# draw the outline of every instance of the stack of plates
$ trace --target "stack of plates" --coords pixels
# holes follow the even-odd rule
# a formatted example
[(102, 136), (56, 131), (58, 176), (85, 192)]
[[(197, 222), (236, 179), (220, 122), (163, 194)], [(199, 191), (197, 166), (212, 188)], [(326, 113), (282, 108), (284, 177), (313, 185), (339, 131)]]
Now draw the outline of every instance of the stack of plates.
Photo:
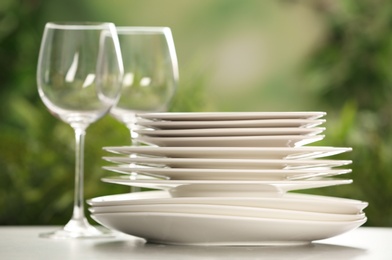
[(116, 165), (103, 167), (123, 176), (103, 178), (105, 182), (152, 189), (151, 191), (114, 195), (95, 198), (88, 201), (93, 218), (106, 227), (155, 242), (169, 244), (202, 245), (296, 245), (327, 238), (352, 230), (367, 222), (363, 210), (368, 203), (356, 200), (304, 194), (292, 191), (336, 185), (349, 184), (352, 180), (333, 177), (352, 172), (340, 166), (351, 164), (350, 160), (333, 160), (326, 157), (350, 151), (348, 147), (303, 146), (322, 139), (323, 112), (265, 112), (239, 113), (154, 113), (138, 115), (138, 141), (148, 145), (139, 147), (125, 146), (103, 148), (117, 155), (103, 158)]

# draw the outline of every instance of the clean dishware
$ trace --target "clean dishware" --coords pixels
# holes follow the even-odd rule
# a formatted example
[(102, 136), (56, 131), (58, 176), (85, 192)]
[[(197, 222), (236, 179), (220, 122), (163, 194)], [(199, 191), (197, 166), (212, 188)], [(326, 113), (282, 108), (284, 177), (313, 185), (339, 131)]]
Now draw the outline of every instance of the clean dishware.
[[(208, 180), (202, 181), (193, 180), (187, 181), (172, 181), (172, 188), (168, 189), (172, 197), (235, 197), (233, 196), (242, 197), (253, 197), (257, 196), (272, 197), (280, 197), (285, 193), (291, 191), (325, 187), (340, 185), (344, 185), (352, 183), (352, 180), (348, 179), (324, 179), (322, 180), (308, 180), (286, 181), (222, 181), (218, 180), (206, 181)], [(158, 183), (159, 181), (150, 180), (148, 184), (154, 183)], [(166, 184), (162, 180), (159, 185)]]
[(333, 179), (311, 180), (298, 180), (294, 181), (288, 180), (279, 180), (273, 181), (253, 180), (249, 181), (245, 180), (236, 180), (232, 181), (228, 180), (185, 180), (139, 179), (133, 179), (126, 176), (120, 176), (116, 177), (110, 177), (102, 178), (102, 182), (139, 187), (154, 189), (161, 189), (168, 190), (173, 197), (197, 197), (220, 196), (232, 197), (237, 196), (245, 197), (246, 196), (280, 196), (285, 192), (291, 191), (332, 186), (339, 185), (343, 185), (352, 183), (352, 179)]
[(143, 167), (139, 166), (135, 167), (126, 165), (121, 165), (119, 166), (106, 166), (102, 168), (109, 171), (111, 171), (126, 174), (131, 174), (136, 173), (140, 175), (145, 175), (157, 178), (177, 180), (255, 180), (300, 180), (318, 177), (330, 177), (350, 173), (352, 169), (329, 169), (327, 166), (325, 169), (321, 168), (311, 169), (298, 169), (294, 170), (286, 169), (225, 169), (181, 168), (159, 167)]
[(293, 147), (227, 147), (223, 150), (222, 147), (155, 147), (145, 146), (141, 147), (127, 146), (113, 146), (109, 147), (103, 147), (104, 150), (115, 154), (155, 156), (185, 158), (217, 158), (248, 159), (310, 159), (326, 157), (352, 151), (352, 148), (348, 147), (309, 146)]
[(144, 238), (151, 242), (165, 244), (192, 245), (219, 246), (238, 246), (267, 245), (272, 246), (305, 245), (311, 243), (312, 241), (324, 239), (347, 232), (360, 226), (366, 222), (366, 217), (362, 219), (350, 221), (317, 221), (248, 217), (215, 215), (210, 214), (173, 213), (161, 212), (125, 212), (121, 213), (110, 213), (92, 214), (93, 218), (103, 225), (127, 234)]
[(117, 27), (117, 31), (120, 43), (124, 65), (124, 76), (122, 84), (121, 96), (119, 102), (111, 110), (111, 115), (119, 121), (125, 124), (130, 131), (132, 144), (137, 145), (135, 127), (135, 113), (145, 111), (165, 111), (176, 90), (178, 82), (178, 67), (176, 53), (173, 38), (170, 28), (166, 27)]
[(89, 208), (89, 211), (94, 214), (108, 213), (135, 212), (154, 212), (181, 213), (204, 214), (208, 214), (228, 216), (252, 217), (263, 218), (299, 220), (322, 221), (352, 221), (364, 219), (365, 215), (363, 212), (354, 214), (338, 214), (292, 210), (280, 209), (274, 209), (258, 207), (237, 206), (204, 204), (177, 204), (160, 204), (138, 205), (111, 206), (101, 207), (93, 207)]
[(286, 193), (278, 197), (260, 197), (262, 196), (253, 197), (172, 197), (169, 191), (144, 191), (146, 192), (127, 193), (102, 196), (90, 199), (86, 202), (94, 208), (101, 207), (135, 205), (168, 204), (186, 204), (195, 205), (199, 204), (220, 205), (242, 206), (253, 207), (302, 211), (338, 214), (360, 214), (368, 206), (367, 202), (351, 199), (307, 194), (293, 193)]
[(196, 147), (200, 146), (209, 147), (259, 147), (297, 147), (312, 143), (323, 139), (324, 135), (307, 136), (303, 135), (275, 135), (271, 136), (224, 136), (202, 137), (155, 137), (141, 136), (137, 137), (137, 140), (142, 143), (159, 146), (170, 147)]
[(216, 121), (212, 120), (206, 121), (181, 121), (151, 120), (138, 118), (136, 124), (138, 126), (151, 128), (158, 129), (168, 129), (166, 130), (175, 129), (195, 129), (218, 128), (232, 128), (249, 127), (247, 128), (256, 127), (296, 127), (309, 128), (317, 126), (325, 123), (326, 119), (265, 119), (243, 120), (220, 120)]
[(44, 104), (53, 115), (71, 126), (75, 130), (76, 150), (75, 175), (75, 193), (72, 219), (61, 229), (52, 233), (42, 235), (43, 237), (58, 238), (99, 237), (105, 234), (88, 223), (84, 211), (83, 181), (84, 175), (84, 141), (87, 127), (108, 113), (111, 107), (117, 102), (120, 92), (123, 69), (121, 53), (116, 31), (115, 25), (111, 23), (46, 23), (40, 49), (37, 72), (38, 92)]
[(310, 136), (322, 133), (326, 129), (321, 127), (307, 128), (302, 128), (296, 127), (294, 128), (283, 127), (279, 128), (220, 128), (198, 129), (190, 129), (168, 130), (161, 130), (143, 129), (135, 130), (139, 135), (155, 137), (200, 137), (204, 136), (208, 137), (217, 136), (259, 136), (282, 135), (306, 135)]
[(362, 201), (297, 193), (303, 190), (350, 184), (353, 180), (333, 177), (352, 172), (338, 167), (351, 164), (352, 160), (342, 160), (338, 158), (322, 159), (326, 157), (350, 151), (350, 147), (304, 146), (323, 139), (324, 135), (319, 135), (325, 128), (317, 126), (323, 123), (324, 112), (290, 112), (205, 112), (139, 113), (136, 118), (138, 141), (150, 146), (110, 146), (102, 149), (116, 155), (101, 157), (112, 164), (102, 168), (122, 175), (102, 178), (103, 182), (155, 190), (141, 193), (121, 194), (94, 198), (88, 201), (91, 216), (102, 225), (133, 236), (139, 236), (151, 242), (167, 244), (194, 245), (301, 245), (340, 234), (358, 227), (367, 221), (363, 210), (369, 204)]
[(144, 119), (157, 120), (181, 121), (218, 120), (245, 120), (268, 119), (317, 119), (322, 117), (326, 115), (326, 112), (316, 111), (297, 111), (291, 111), (287, 112), (178, 112), (164, 113), (166, 112), (158, 113), (141, 113), (136, 116)]
[(123, 156), (121, 157), (103, 157), (104, 160), (115, 163), (127, 164), (131, 165), (135, 164), (140, 165), (161, 167), (184, 168), (211, 168), (220, 169), (299, 169), (327, 167), (336, 167), (344, 165), (348, 165), (353, 162), (350, 160), (338, 160), (316, 159), (303, 160), (301, 159), (296, 160), (274, 159), (224, 159), (202, 158), (169, 158), (161, 157), (153, 158), (147, 157)]

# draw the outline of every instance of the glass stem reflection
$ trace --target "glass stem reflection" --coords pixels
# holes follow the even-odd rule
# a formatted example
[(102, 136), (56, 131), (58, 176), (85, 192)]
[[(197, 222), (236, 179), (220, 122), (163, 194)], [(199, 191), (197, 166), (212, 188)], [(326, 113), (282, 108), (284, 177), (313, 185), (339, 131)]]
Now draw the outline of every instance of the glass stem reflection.
[(136, 126), (134, 125), (129, 125), (127, 126), (130, 132), (132, 146), (140, 146), (140, 144), (137, 138), (138, 138), (138, 133), (137, 133), (134, 131)]
[(129, 129), (130, 133), (131, 142), (132, 146), (139, 146), (140, 144), (137, 138), (138, 138), (138, 133), (134, 131), (137, 129), (136, 119), (136, 115), (135, 114), (131, 114), (129, 115), (128, 115), (126, 120), (124, 121), (126, 125), (127, 128)]
[[(131, 141), (131, 145), (134, 146), (140, 146), (140, 141), (139, 143), (138, 138), (139, 134), (133, 130), (136, 130), (138, 126), (137, 127), (136, 121), (136, 117), (133, 113), (133, 115), (129, 117), (129, 119), (126, 123), (126, 125), (130, 132)], [(141, 190), (139, 187), (131, 186), (130, 190), (132, 193), (136, 192), (140, 192)], [(132, 177), (137, 179), (137, 173), (132, 173)], [(132, 154), (131, 157), (136, 157), (136, 154)], [(137, 167), (136, 163), (131, 166), (136, 167)]]

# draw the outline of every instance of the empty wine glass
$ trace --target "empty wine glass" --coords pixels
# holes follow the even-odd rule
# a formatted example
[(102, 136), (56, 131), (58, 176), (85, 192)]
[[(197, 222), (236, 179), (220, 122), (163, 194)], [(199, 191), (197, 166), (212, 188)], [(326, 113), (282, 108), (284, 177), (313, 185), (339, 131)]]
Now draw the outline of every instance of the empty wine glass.
[(124, 74), (120, 100), (111, 110), (111, 115), (119, 121), (125, 124), (130, 131), (132, 144), (137, 146), (135, 127), (135, 113), (140, 112), (165, 111), (169, 102), (175, 93), (178, 81), (178, 67), (176, 53), (173, 38), (170, 28), (164, 27), (117, 27), (117, 31), (121, 48), (124, 67)]
[(84, 177), (84, 140), (87, 127), (108, 113), (111, 107), (118, 101), (123, 73), (122, 57), (115, 26), (111, 23), (82, 23), (78, 24), (64, 23), (46, 23), (40, 49), (37, 72), (38, 92), (44, 104), (53, 115), (71, 126), (75, 130), (76, 150), (75, 175), (75, 188), (73, 214), (71, 219), (62, 229), (49, 233), (40, 235), (41, 237), (56, 238), (68, 238), (99, 237), (106, 234), (89, 224), (85, 216), (84, 209), (83, 181)]

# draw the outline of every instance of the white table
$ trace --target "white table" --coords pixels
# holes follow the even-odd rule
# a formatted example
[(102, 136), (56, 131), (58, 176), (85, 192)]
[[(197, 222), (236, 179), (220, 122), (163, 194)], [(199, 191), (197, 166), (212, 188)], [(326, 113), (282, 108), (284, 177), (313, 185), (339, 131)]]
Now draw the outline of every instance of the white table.
[(307, 246), (279, 247), (207, 247), (185, 246), (175, 246), (152, 244), (145, 243), (143, 239), (120, 234), (114, 238), (106, 239), (92, 239), (54, 240), (39, 238), (38, 233), (54, 230), (58, 227), (28, 226), (0, 226), (0, 260), (35, 259), (150, 259), (223, 259), (227, 260), (232, 259), (296, 259), (319, 260), (323, 259), (334, 260), (366, 259), (377, 260), (392, 260), (392, 228), (385, 228), (363, 227), (333, 238), (315, 242)]

